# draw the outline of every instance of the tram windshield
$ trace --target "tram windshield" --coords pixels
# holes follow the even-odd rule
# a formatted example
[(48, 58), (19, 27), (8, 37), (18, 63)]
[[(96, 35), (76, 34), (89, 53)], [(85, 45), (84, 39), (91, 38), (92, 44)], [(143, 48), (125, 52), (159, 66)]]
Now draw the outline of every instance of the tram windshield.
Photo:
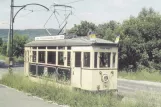
[(105, 68), (110, 67), (110, 63), (111, 53), (107, 52), (100, 52), (100, 68), (107, 67)]

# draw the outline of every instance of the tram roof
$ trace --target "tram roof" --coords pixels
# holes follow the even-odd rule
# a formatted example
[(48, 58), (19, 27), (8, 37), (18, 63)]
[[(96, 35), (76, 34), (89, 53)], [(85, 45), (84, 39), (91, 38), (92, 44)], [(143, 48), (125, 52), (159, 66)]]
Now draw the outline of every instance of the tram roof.
[(117, 43), (115, 43), (111, 41), (98, 38), (96, 38), (93, 40), (91, 40), (87, 37), (78, 37), (76, 38), (67, 39), (53, 40), (48, 40), (34, 41), (30, 42), (25, 45), (26, 47), (41, 46), (91, 46), (95, 45), (93, 46), (98, 46), (102, 45), (103, 46), (108, 46), (106, 45), (111, 46), (117, 46)]

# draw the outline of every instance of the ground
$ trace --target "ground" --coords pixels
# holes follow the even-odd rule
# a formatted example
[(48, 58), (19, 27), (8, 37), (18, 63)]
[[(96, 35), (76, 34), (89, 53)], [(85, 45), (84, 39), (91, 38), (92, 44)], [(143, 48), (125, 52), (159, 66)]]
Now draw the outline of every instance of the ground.
[[(42, 100), (38, 98), (35, 98), (31, 96), (29, 96), (26, 94), (22, 92), (17, 91), (14, 89), (6, 87), (7, 86), (0, 85), (0, 107), (61, 107), (55, 104), (51, 104)], [(6, 68), (0, 68), (0, 78), (1, 78), (3, 74), (7, 72), (8, 69)], [(23, 72), (23, 67), (16, 67), (18, 68), (14, 68), (14, 72), (21, 73)]]
[(50, 104), (44, 101), (37, 98), (34, 98), (30, 96), (28, 96), (22, 92), (19, 92), (14, 89), (8, 88), (1, 85), (0, 86), (0, 106), (3, 107), (61, 107), (56, 105)]
[[(32, 96), (28, 96), (28, 95), (22, 92), (19, 92), (14, 89), (13, 89), (0, 85), (0, 107), (19, 107), (60, 107), (60, 106), (48, 103), (44, 101), (37, 98), (33, 98)], [(150, 94), (151, 92), (160, 93), (161, 93), (161, 83), (145, 81), (128, 80), (126, 79), (118, 79), (118, 92), (127, 97), (124, 98), (129, 98), (130, 96), (128, 95), (132, 95), (133, 98), (135, 93), (136, 94), (137, 91), (145, 91), (149, 93)], [(23, 72), (23, 67), (15, 67), (13, 70), (13, 72), (22, 74)], [(8, 69), (6, 68), (0, 68), (0, 77), (7, 72), (8, 72)]]

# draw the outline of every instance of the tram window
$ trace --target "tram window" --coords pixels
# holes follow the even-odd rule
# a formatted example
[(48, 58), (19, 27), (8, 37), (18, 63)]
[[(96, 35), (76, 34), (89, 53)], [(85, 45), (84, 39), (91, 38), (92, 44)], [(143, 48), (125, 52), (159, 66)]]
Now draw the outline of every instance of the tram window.
[(62, 52), (58, 52), (58, 65), (64, 65), (64, 53)]
[(30, 65), (30, 71), (31, 75), (36, 75), (36, 65)]
[(43, 51), (39, 51), (39, 56), (38, 54), (39, 58), (39, 63), (45, 63), (45, 52)]
[(69, 46), (68, 45), (67, 50), (71, 50), (71, 46)]
[(90, 52), (84, 52), (84, 67), (90, 67)]
[(97, 68), (97, 54), (99, 53), (95, 52), (94, 55), (94, 68)]
[(44, 73), (44, 67), (42, 66), (38, 66), (38, 76), (42, 76)]
[(75, 52), (75, 67), (81, 67), (81, 52)]
[(112, 61), (113, 65), (113, 68), (115, 68), (116, 58), (116, 53), (113, 53), (113, 63)]
[(100, 67), (110, 67), (110, 59), (111, 53), (105, 52), (100, 52)]
[(37, 47), (32, 47), (32, 49), (37, 49)]
[(58, 49), (60, 50), (64, 50), (65, 48), (66, 47), (59, 46)]
[(48, 67), (48, 76), (51, 77), (56, 76), (56, 68)]
[(48, 52), (48, 63), (51, 64), (56, 64), (56, 52)]
[(50, 47), (46, 47), (49, 49), (56, 49), (56, 46), (48, 46)]
[(70, 66), (70, 64), (71, 60), (70, 62), (71, 57), (71, 53), (69, 51), (67, 54), (67, 66)]
[(32, 62), (36, 62), (36, 51), (33, 51), (33, 53)]
[(46, 49), (46, 47), (38, 47), (38, 49)]

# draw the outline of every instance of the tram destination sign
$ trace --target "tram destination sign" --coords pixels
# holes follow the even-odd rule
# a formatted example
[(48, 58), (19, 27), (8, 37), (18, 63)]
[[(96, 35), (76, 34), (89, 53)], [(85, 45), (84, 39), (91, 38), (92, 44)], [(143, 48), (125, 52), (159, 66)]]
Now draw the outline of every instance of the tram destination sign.
[(35, 41), (39, 41), (48, 40), (55, 40), (64, 39), (64, 35), (57, 35), (55, 36), (45, 36), (35, 37)]

